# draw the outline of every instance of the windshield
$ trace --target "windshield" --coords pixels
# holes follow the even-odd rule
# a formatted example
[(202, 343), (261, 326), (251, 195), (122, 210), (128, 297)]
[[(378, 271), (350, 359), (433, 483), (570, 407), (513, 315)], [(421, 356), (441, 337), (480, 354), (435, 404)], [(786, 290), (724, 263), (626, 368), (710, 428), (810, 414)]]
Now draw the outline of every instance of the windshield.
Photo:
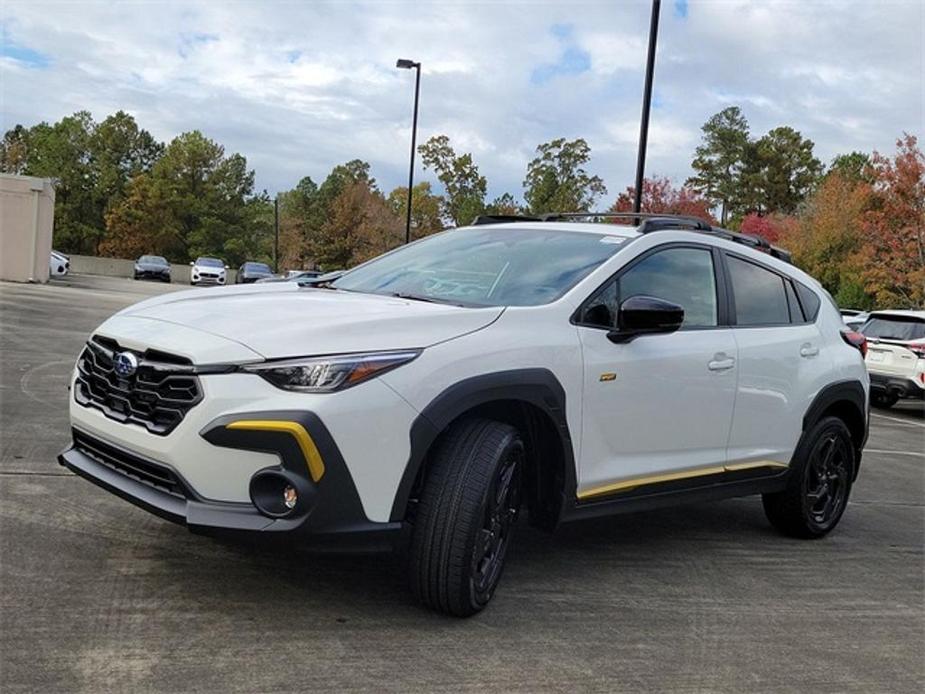
[(201, 257), (197, 259), (196, 264), (201, 266), (223, 268), (224, 264), (221, 260), (213, 258)]
[(859, 329), (867, 338), (902, 340), (917, 340), (925, 338), (925, 321), (914, 317), (890, 316), (873, 316)]
[(139, 262), (145, 264), (164, 265), (168, 264), (165, 258), (158, 256), (151, 256), (147, 255), (143, 256), (139, 259)]
[(332, 283), (334, 288), (367, 293), (392, 295), (473, 306), (529, 306), (547, 303), (558, 298), (617, 251), (626, 238), (614, 235), (533, 228), (486, 228), (450, 230), (427, 238), (382, 256), (354, 269)]
[(261, 263), (254, 262), (245, 263), (245, 270), (253, 271), (257, 272), (272, 273), (268, 265)]

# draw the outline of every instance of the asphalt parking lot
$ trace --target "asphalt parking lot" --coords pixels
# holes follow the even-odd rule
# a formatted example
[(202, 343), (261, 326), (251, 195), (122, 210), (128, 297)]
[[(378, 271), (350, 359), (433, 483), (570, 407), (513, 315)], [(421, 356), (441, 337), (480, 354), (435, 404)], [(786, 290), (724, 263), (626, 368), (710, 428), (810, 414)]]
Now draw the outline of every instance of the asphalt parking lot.
[(117, 499), (59, 467), (54, 457), (68, 442), (66, 379), (85, 338), (107, 315), (145, 296), (182, 287), (76, 275), (46, 286), (0, 284), (0, 691), (245, 691), (716, 691), (917, 692), (925, 678), (925, 407), (905, 402), (887, 413), (875, 412), (861, 475), (842, 523), (832, 536), (814, 543), (783, 538), (769, 528), (757, 497), (580, 523), (549, 536), (522, 527), (496, 598), (484, 613), (465, 622), (431, 614), (412, 602), (398, 558), (315, 555), (255, 549), (199, 537)]

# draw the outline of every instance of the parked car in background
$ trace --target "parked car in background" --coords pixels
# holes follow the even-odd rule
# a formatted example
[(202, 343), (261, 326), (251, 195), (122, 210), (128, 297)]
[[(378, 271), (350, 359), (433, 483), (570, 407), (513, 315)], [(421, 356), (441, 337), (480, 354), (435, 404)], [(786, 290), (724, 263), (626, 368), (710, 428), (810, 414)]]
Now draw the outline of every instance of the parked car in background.
[(69, 257), (59, 252), (52, 250), (50, 254), (49, 263), (49, 269), (50, 277), (62, 277), (68, 274), (69, 270)]
[(171, 281), (170, 274), (170, 265), (164, 257), (153, 255), (143, 255), (136, 260), (134, 267), (134, 280), (147, 279), (157, 280), (169, 283)]
[(319, 271), (289, 271), (282, 276), (273, 276), (259, 279), (256, 281), (262, 283), (271, 282), (296, 281), (315, 278), (323, 274)]
[(193, 285), (208, 284), (219, 285), (224, 285), (226, 281), (226, 273), (227, 267), (222, 260), (210, 257), (200, 257), (195, 261), (190, 263), (191, 267), (191, 276), (190, 283)]
[(868, 350), (866, 360), (871, 382), (871, 402), (875, 407), (890, 408), (901, 398), (925, 398), (925, 311), (904, 310), (873, 311), (859, 331), (868, 339)]
[(869, 315), (869, 312), (853, 309), (839, 309), (845, 324), (855, 330), (865, 323)]
[(246, 262), (241, 265), (236, 274), (235, 283), (252, 283), (264, 279), (273, 277), (273, 272), (267, 264), (258, 262)]

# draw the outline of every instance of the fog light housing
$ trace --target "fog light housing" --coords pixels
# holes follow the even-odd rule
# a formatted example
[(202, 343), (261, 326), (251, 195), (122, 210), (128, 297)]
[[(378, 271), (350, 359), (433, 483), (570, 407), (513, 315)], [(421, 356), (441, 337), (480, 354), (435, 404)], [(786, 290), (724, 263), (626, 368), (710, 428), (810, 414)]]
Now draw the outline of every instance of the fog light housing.
[(308, 480), (278, 466), (260, 470), (250, 479), (249, 490), (252, 503), (265, 516), (276, 519), (300, 517), (308, 513), (313, 506), (317, 493), (313, 484)]

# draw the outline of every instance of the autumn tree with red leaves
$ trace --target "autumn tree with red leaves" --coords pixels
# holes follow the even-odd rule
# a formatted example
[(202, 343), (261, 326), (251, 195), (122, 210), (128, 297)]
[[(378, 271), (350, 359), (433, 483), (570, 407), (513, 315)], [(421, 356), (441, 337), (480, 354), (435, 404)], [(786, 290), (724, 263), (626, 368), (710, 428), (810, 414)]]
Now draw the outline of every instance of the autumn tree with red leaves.
[(896, 142), (897, 150), (892, 159), (875, 151), (871, 159), (871, 170), (873, 181), (870, 209), (863, 215), (864, 245), (861, 255), (862, 275), (869, 292), (875, 296), (878, 303), (885, 306), (921, 308), (925, 302), (925, 159), (915, 136), (906, 134)]
[[(641, 212), (648, 213), (660, 213), (684, 215), (702, 218), (715, 223), (710, 204), (707, 199), (686, 185), (676, 189), (667, 177), (644, 178), (642, 191)], [(635, 197), (635, 186), (628, 186), (625, 191), (619, 194), (615, 202), (608, 211), (613, 212), (626, 212), (633, 211), (633, 204)]]

